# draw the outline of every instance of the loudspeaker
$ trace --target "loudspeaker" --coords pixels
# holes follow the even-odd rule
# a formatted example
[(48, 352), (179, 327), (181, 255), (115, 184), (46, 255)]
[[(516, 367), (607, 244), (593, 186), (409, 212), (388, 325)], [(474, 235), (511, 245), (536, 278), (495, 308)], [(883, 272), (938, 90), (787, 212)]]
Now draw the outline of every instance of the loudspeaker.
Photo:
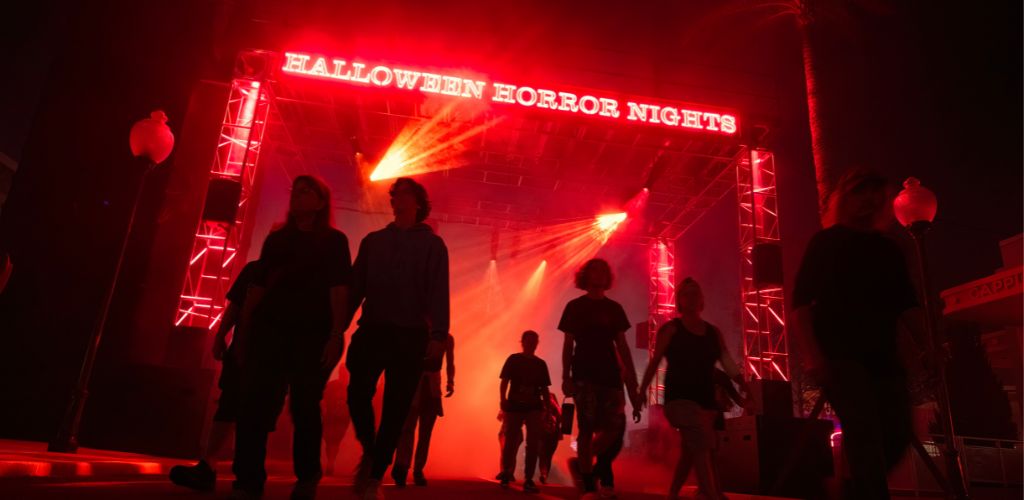
[(90, 396), (83, 417), (80, 443), (87, 447), (193, 459), (201, 451), (201, 439), (207, 416), (207, 407), (216, 371), (194, 367), (183, 368), (143, 364), (123, 364), (105, 367), (94, 375)]
[[(726, 430), (720, 433), (720, 443), (716, 458), (724, 490), (741, 493), (782, 496), (797, 498), (818, 498), (822, 492), (824, 478), (834, 475), (834, 466), (829, 439), (833, 430), (832, 421), (792, 418), (780, 418), (764, 416), (746, 416), (726, 420)], [(798, 449), (793, 447), (801, 443), (802, 447)]]
[(209, 181), (208, 189), (202, 216), (203, 220), (234, 224), (236, 218), (242, 187), (240, 183), (234, 180), (221, 178), (214, 178)]
[(753, 407), (752, 412), (756, 415), (760, 415), (783, 418), (793, 417), (793, 402), (792, 389), (790, 383), (786, 381), (758, 379), (749, 382), (751, 403)]
[(783, 287), (782, 250), (781, 246), (777, 243), (756, 243), (752, 249), (753, 273), (753, 282), (755, 287), (759, 289), (767, 287)]

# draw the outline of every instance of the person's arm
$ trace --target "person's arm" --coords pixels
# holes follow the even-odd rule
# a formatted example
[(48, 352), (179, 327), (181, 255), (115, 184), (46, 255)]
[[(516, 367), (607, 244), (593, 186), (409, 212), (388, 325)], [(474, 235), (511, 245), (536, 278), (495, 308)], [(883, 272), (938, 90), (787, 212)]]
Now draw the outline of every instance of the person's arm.
[(622, 364), (625, 385), (632, 395), (638, 394), (638, 387), (637, 376), (630, 349), (628, 342), (625, 336), (625, 331), (620, 331), (615, 338), (615, 344), (618, 351), (620, 361)]
[(237, 324), (241, 309), (235, 301), (229, 301), (221, 319), (220, 325), (213, 341), (213, 358), (219, 361), (222, 360), (228, 346), (227, 341), (227, 335)]
[(352, 315), (348, 310), (349, 306), (351, 285), (353, 278), (352, 262), (347, 237), (342, 233), (338, 232), (332, 242), (332, 246), (324, 269), (330, 288), (329, 292), (331, 315), (331, 327), (329, 340), (325, 346), (321, 361), (321, 368), (327, 372), (331, 372), (343, 356), (345, 345), (345, 339), (344, 335), (351, 321)]
[(349, 291), (349, 302), (347, 310), (348, 316), (346, 323), (350, 324), (356, 312), (362, 304), (366, 293), (368, 273), (368, 264), (367, 237), (362, 240), (352, 267), (352, 285)]
[(238, 322), (232, 340), (234, 355), (239, 363), (243, 362), (248, 348), (249, 338), (254, 312), (259, 304), (265, 296), (267, 291), (266, 287), (254, 285), (249, 288), (242, 306)]
[(571, 368), (573, 356), (574, 340), (574, 335), (566, 331), (562, 351), (562, 387), (564, 396), (569, 397), (573, 397), (575, 393), (575, 385), (572, 380), (571, 375)]
[(814, 334), (812, 306), (818, 298), (822, 280), (827, 280), (823, 267), (824, 252), (821, 243), (821, 232), (810, 240), (797, 273), (793, 295), (793, 311), (790, 316), (789, 325), (792, 336), (801, 355), (800, 357), (804, 368), (811, 376), (820, 380), (824, 375), (825, 359), (818, 341)]
[(716, 332), (720, 347), (721, 356), (719, 360), (722, 366), (723, 370), (730, 379), (738, 384), (745, 394), (749, 392), (747, 384), (743, 377), (741, 372), (728, 349), (720, 332)]
[(505, 408), (507, 400), (507, 395), (509, 384), (509, 378), (502, 378), (500, 385), (500, 407), (502, 410)]
[(449, 257), (447, 248), (438, 237), (436, 246), (432, 251), (430, 262), (428, 285), (428, 299), (430, 303), (428, 309), (428, 318), (430, 325), (430, 342), (428, 346), (427, 358), (437, 359), (443, 355), (449, 333), (450, 323)]
[(454, 360), (454, 337), (449, 334), (445, 356), (446, 360), (446, 372), (447, 378), (446, 393), (446, 397), (450, 397), (454, 394), (455, 380), (455, 376), (456, 370)]
[(661, 326), (656, 335), (656, 341), (654, 353), (646, 369), (638, 392), (642, 394), (646, 393), (660, 365), (661, 361), (664, 357), (672, 338), (676, 332), (674, 324), (670, 322)]

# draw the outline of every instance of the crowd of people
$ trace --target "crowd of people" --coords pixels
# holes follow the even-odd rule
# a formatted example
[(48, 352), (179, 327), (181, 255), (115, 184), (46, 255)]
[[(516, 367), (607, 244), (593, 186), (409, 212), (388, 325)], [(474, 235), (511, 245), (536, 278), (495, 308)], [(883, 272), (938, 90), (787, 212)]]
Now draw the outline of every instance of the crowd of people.
[[(434, 423), (444, 414), (443, 400), (455, 394), (454, 338), (449, 331), (449, 255), (444, 241), (425, 222), (432, 208), (425, 188), (411, 178), (396, 179), (389, 192), (394, 221), (363, 238), (353, 263), (346, 235), (332, 225), (330, 189), (314, 176), (299, 176), (293, 181), (286, 221), (266, 238), (259, 259), (246, 265), (227, 294), (228, 304), (213, 343), (213, 357), (223, 362), (218, 409), (199, 463), (172, 469), (171, 481), (200, 491), (215, 488), (216, 460), (234, 432), (233, 499), (261, 498), (266, 480), (267, 440), (287, 399), (293, 427), (292, 460), (296, 479), (291, 499), (314, 499), (322, 476), (321, 445), (327, 443), (327, 472), (331, 474), (342, 438), (350, 422), (362, 451), (353, 487), (358, 498), (383, 499), (382, 481), (389, 469), (395, 485), (405, 488), (411, 467), (414, 485), (427, 486), (426, 467)], [(576, 423), (576, 456), (569, 460), (568, 470), (584, 498), (615, 497), (614, 461), (624, 446), (627, 400), (638, 423), (660, 363), (666, 361), (663, 414), (683, 438), (679, 461), (667, 492), (676, 499), (691, 470), (696, 474), (698, 498), (725, 499), (715, 464), (716, 429), (722, 429), (722, 397), (743, 405), (747, 386), (726, 346), (721, 330), (703, 319), (704, 296), (699, 282), (685, 277), (676, 288), (677, 317), (658, 328), (652, 359), (639, 381), (625, 333), (632, 327), (623, 307), (607, 295), (615, 280), (608, 261), (594, 258), (577, 271), (574, 285), (584, 293), (566, 304), (557, 327), (562, 333), (561, 379), (562, 405), (554, 392), (547, 363), (536, 354), (541, 334), (529, 329), (521, 334), (522, 350), (509, 356), (499, 372), (500, 470), (496, 479), (503, 488), (514, 482), (518, 451), (525, 442), (522, 491), (535, 493), (549, 479), (555, 450)], [(838, 222), (813, 238), (798, 274), (794, 297), (794, 332), (808, 370), (818, 379), (843, 424), (851, 478), (845, 482), (844, 498), (889, 498), (885, 478), (909, 444), (910, 426), (905, 376), (895, 350), (898, 322), (919, 330), (921, 316), (900, 250), (880, 232), (888, 222), (888, 184), (872, 171), (858, 169), (843, 178), (833, 201)], [(344, 333), (361, 307), (360, 320), (348, 346)], [(341, 376), (327, 383), (348, 348)], [(375, 394), (383, 387), (382, 407), (374, 409)]]

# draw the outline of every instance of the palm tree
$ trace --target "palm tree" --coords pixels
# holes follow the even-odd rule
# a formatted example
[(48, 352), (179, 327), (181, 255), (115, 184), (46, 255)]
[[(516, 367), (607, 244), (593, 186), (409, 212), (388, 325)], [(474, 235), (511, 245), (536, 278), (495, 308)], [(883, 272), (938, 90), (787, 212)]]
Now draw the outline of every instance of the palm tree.
[(887, 11), (884, 0), (732, 0), (713, 10), (699, 25), (705, 28), (720, 28), (741, 19), (749, 20), (752, 16), (755, 25), (765, 25), (777, 21), (792, 22), (801, 35), (803, 66), (820, 214), (823, 226), (831, 225), (828, 212), (829, 199), (836, 182), (848, 167), (870, 162), (872, 148), (869, 99), (866, 82), (866, 56), (863, 41), (869, 36), (860, 24), (858, 13), (881, 14)]

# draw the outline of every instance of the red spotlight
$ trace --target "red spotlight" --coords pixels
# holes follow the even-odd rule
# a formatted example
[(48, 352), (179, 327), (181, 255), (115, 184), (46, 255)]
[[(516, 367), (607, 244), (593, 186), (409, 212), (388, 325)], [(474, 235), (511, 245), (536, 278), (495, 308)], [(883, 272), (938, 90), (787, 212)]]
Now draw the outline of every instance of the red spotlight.
[(636, 194), (626, 203), (625, 208), (626, 213), (631, 217), (641, 215), (646, 205), (650, 196), (650, 190), (645, 187)]

